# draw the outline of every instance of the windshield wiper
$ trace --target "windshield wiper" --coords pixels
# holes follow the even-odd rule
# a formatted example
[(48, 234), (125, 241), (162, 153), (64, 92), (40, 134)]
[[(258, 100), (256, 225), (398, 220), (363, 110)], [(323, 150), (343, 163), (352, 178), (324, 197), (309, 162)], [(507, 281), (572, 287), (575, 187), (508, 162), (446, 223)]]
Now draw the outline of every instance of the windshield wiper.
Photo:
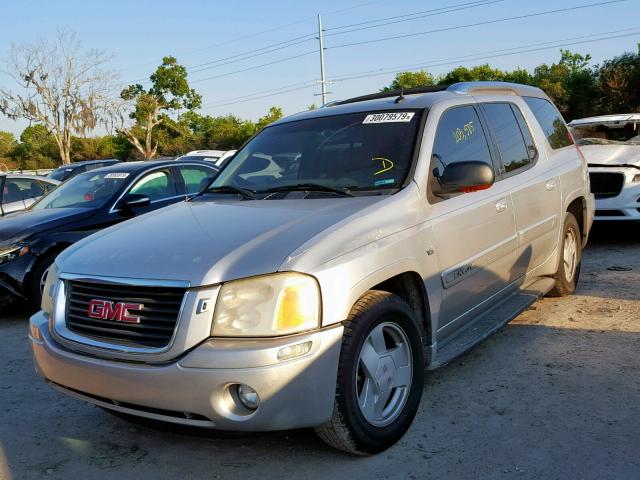
[(201, 193), (230, 193), (237, 194), (241, 195), (244, 199), (255, 199), (255, 192), (251, 190), (243, 188), (230, 185), (222, 185), (224, 186), (211, 187), (203, 190)]
[(334, 193), (335, 194), (346, 197), (354, 197), (353, 196), (348, 188), (342, 188), (332, 187), (324, 185), (312, 183), (298, 183), (300, 184), (286, 185), (270, 188), (266, 190), (257, 192), (255, 193), (272, 193), (276, 192), (299, 191), (317, 191)]

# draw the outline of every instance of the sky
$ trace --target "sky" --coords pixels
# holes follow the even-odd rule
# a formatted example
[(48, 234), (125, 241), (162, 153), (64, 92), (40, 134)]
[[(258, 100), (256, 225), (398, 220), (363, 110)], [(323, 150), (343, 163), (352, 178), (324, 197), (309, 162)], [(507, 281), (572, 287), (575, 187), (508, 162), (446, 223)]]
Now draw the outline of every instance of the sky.
[[(265, 114), (271, 106), (281, 106), (286, 116), (320, 103), (318, 31), (317, 15), (321, 14), (325, 33), (325, 69), (330, 101), (375, 92), (392, 81), (395, 71), (424, 69), (437, 76), (459, 65), (472, 66), (488, 62), (495, 67), (506, 69), (521, 67), (531, 70), (539, 64), (556, 62), (563, 45), (575, 52), (591, 54), (594, 65), (626, 51), (635, 51), (640, 40), (640, 0), (626, 0), (597, 5), (607, 0), (539, 0), (535, 2), (515, 0), (444, 0), (440, 1), (338, 0), (309, 1), (279, 0), (264, 1), (144, 0), (75, 1), (69, 0), (32, 0), (7, 2), (3, 6), (3, 25), (0, 31), (0, 57), (5, 57), (11, 44), (30, 43), (40, 39), (52, 39), (60, 29), (73, 30), (86, 48), (97, 48), (112, 56), (107, 67), (119, 74), (122, 85), (145, 82), (164, 56), (172, 55), (189, 68), (189, 81), (203, 97), (202, 114), (221, 115), (229, 113), (254, 120)], [(0, 116), (0, 128), (18, 135), (27, 124)], [(490, 21), (533, 14), (558, 9), (570, 10), (485, 24)], [(1, 65), (0, 86), (12, 89), (14, 85)], [(597, 38), (605, 40), (568, 45)]]

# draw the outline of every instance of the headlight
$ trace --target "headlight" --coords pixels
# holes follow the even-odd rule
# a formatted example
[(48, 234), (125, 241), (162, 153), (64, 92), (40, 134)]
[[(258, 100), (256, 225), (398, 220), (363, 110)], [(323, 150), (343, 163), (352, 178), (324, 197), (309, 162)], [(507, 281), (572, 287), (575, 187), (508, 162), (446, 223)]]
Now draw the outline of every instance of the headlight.
[(18, 256), (23, 256), (29, 252), (29, 247), (24, 245), (17, 244), (4, 247), (0, 247), (0, 264), (5, 263), (12, 260)]
[(51, 315), (53, 308), (53, 298), (55, 286), (56, 286), (59, 274), (59, 270), (57, 264), (54, 262), (49, 270), (45, 283), (43, 290), (41, 304), (41, 309), (45, 312)]
[(294, 333), (319, 327), (320, 320), (320, 295), (318, 283), (312, 276), (296, 273), (281, 273), (229, 282), (222, 286), (216, 305), (211, 333), (212, 336), (276, 336)]

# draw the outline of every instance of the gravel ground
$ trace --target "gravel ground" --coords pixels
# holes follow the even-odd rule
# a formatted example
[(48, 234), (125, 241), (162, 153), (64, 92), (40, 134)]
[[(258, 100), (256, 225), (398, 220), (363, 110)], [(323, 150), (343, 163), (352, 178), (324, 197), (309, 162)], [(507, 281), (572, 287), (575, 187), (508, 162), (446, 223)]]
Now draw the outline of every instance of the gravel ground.
[(355, 458), (325, 447), (310, 430), (241, 436), (194, 432), (132, 424), (50, 389), (34, 374), (27, 338), (28, 312), (18, 309), (0, 314), (0, 405), (0, 479), (87, 479), (244, 478), (366, 478), (599, 479), (640, 479), (640, 226), (597, 227), (584, 257), (581, 281), (577, 293), (570, 298), (541, 300), (492, 337), (450, 365), (428, 375), (421, 408), (410, 431), (398, 445), (375, 457)]

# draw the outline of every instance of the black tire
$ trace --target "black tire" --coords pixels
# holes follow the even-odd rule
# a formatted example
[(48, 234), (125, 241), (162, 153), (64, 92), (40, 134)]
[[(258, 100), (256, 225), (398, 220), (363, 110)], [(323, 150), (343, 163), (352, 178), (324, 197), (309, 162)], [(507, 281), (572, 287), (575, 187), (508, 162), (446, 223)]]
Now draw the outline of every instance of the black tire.
[(48, 254), (38, 261), (33, 269), (30, 273), (27, 289), (27, 299), (29, 304), (35, 308), (39, 308), (42, 300), (42, 295), (40, 282), (42, 277), (45, 272), (53, 263), (59, 252)]
[[(559, 297), (571, 295), (575, 290), (579, 279), (582, 255), (582, 238), (577, 220), (569, 211), (565, 215), (563, 228), (559, 245), (559, 251), (560, 259), (558, 263), (558, 268), (553, 277), (555, 280), (555, 286), (547, 295), (553, 297)], [(564, 260), (565, 244), (568, 235), (572, 234), (576, 240), (576, 253), (574, 273), (569, 278)]]
[[(384, 291), (369, 291), (354, 305), (346, 323), (338, 369), (336, 395), (333, 414), (331, 420), (315, 429), (320, 438), (333, 447), (352, 454), (365, 455), (378, 453), (390, 447), (404, 435), (410, 426), (416, 414), (423, 391), (425, 364), (420, 322), (407, 303), (397, 296)], [(411, 354), (407, 360), (411, 367), (411, 383), (403, 405), (397, 411), (397, 415), (389, 424), (382, 426), (375, 426), (366, 419), (358, 404), (358, 367), (361, 350), (372, 331), (382, 324), (389, 325), (393, 328), (399, 327), (407, 339)]]

